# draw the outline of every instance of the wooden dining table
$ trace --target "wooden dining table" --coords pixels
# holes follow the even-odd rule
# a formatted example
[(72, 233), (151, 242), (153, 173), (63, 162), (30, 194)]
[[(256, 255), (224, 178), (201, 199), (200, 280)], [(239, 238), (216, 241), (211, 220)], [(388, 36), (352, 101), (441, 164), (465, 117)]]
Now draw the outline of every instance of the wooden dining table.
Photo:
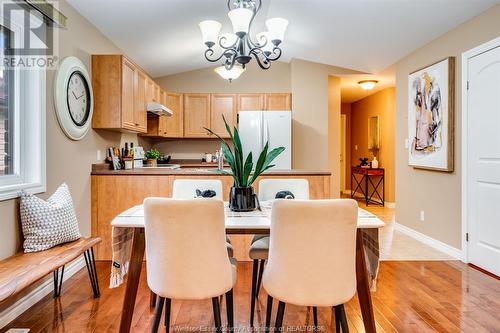
[[(117, 228), (134, 228), (134, 233), (132, 243), (132, 249), (129, 266), (125, 295), (123, 305), (119, 331), (122, 333), (129, 332), (132, 320), (145, 250), (144, 211), (142, 205), (137, 205), (121, 213), (112, 220), (111, 225)], [(362, 230), (367, 229), (380, 228), (384, 226), (384, 222), (374, 215), (362, 209), (359, 209), (358, 217), (356, 241), (356, 268), (357, 292), (365, 330), (368, 333), (376, 332), (376, 328), (370, 292), (370, 286), (366, 263)], [(226, 213), (225, 224), (227, 234), (269, 234), (271, 225), (270, 214), (261, 213), (253, 214), (239, 214)]]

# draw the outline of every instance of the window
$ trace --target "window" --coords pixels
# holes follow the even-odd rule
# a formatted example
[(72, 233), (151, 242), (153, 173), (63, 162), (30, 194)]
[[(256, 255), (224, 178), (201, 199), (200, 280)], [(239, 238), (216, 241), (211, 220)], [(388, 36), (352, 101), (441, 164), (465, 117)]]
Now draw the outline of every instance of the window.
[(2, 60), (0, 64), (0, 200), (10, 199), (18, 196), (21, 189), (33, 193), (45, 192), (45, 180), (45, 68), (24, 68), (18, 65), (6, 67), (5, 58), (13, 58), (13, 49), (23, 44), (24, 32), (24, 15), (11, 15), (7, 18), (5, 12), (2, 10), (0, 26), (0, 43)]

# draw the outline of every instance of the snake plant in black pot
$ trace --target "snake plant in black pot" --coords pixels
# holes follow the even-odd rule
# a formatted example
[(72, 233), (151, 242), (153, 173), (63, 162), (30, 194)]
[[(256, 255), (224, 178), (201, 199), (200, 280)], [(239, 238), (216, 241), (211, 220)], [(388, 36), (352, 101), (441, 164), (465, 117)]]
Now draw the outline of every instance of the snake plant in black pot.
[(229, 206), (232, 211), (250, 211), (255, 210), (258, 206), (258, 201), (252, 185), (260, 174), (273, 167), (272, 161), (286, 149), (282, 147), (275, 148), (269, 151), (269, 146), (267, 141), (257, 160), (254, 168), (254, 160), (251, 151), (245, 158), (243, 152), (242, 145), (237, 127), (232, 131), (225, 118), (223, 117), (226, 130), (232, 143), (233, 148), (222, 138), (210, 129), (205, 128), (208, 132), (221, 140), (222, 144), (222, 151), (225, 158), (230, 167), (231, 172), (223, 170), (218, 170), (219, 173), (230, 175), (234, 178), (234, 183), (230, 190), (229, 201)]

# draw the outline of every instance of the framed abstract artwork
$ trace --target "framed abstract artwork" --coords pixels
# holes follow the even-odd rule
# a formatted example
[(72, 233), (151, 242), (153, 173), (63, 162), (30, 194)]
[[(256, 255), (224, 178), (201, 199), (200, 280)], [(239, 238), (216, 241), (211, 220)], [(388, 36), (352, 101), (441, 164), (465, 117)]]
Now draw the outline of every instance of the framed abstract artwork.
[(449, 172), (453, 172), (454, 132), (454, 102), (455, 80), (455, 57), (450, 57), (411, 73), (408, 77), (408, 113), (409, 165), (417, 168)]

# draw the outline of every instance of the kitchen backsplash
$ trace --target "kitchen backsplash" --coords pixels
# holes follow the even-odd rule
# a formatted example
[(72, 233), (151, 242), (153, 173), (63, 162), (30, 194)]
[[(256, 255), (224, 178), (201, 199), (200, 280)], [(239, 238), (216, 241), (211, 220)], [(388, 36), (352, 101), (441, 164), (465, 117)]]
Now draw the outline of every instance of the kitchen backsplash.
[(162, 155), (171, 155), (172, 159), (201, 159), (206, 152), (213, 153), (220, 148), (221, 144), (219, 140), (215, 139), (211, 140), (203, 139), (204, 140), (186, 139), (176, 140), (160, 142), (153, 144), (153, 148), (159, 150)]

